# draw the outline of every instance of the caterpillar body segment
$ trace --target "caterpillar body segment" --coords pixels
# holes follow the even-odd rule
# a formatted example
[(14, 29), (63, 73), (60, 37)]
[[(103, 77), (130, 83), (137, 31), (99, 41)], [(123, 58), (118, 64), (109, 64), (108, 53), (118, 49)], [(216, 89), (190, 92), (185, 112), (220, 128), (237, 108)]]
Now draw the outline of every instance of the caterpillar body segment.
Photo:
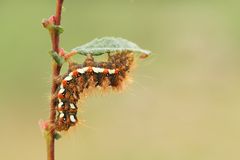
[(133, 63), (134, 59), (133, 53), (118, 53), (113, 55), (109, 55), (108, 62), (95, 62), (92, 57), (87, 57), (83, 64), (74, 64), (70, 66), (69, 71), (66, 75), (62, 77), (56, 95), (56, 109), (57, 113), (55, 123), (55, 129), (58, 131), (63, 131), (63, 130), (67, 131), (71, 126), (75, 126), (78, 122), (77, 115), (77, 109), (78, 111), (77, 103), (80, 98), (80, 93), (83, 93), (86, 89), (100, 87), (104, 89), (110, 87), (110, 88), (119, 90), (122, 89), (123, 83), (125, 82), (127, 75), (131, 68)]

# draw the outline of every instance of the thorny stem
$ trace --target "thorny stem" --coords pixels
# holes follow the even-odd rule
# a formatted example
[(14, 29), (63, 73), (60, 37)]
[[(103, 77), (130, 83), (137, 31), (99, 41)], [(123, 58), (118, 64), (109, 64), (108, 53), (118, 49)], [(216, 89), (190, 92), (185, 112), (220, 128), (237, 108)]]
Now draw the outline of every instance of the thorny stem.
[[(48, 160), (53, 160), (55, 159), (54, 155), (55, 141), (55, 137), (54, 139), (55, 133), (54, 124), (56, 113), (55, 109), (54, 98), (53, 97), (57, 89), (57, 85), (55, 81), (55, 79), (58, 75), (59, 76), (61, 70), (61, 66), (59, 66), (53, 59), (52, 64), (52, 79), (51, 96), (52, 98), (50, 104), (50, 112), (49, 123), (48, 134), (46, 135), (47, 147), (47, 152)], [(59, 49), (60, 51), (59, 44), (60, 39), (59, 35), (59, 32), (56, 30), (52, 29), (50, 32), (51, 37), (52, 49), (54, 51), (58, 53), (59, 55)], [(53, 21), (54, 25), (59, 26), (61, 23), (61, 17), (63, 1), (65, 0), (57, 0), (56, 9), (56, 13), (53, 17)]]

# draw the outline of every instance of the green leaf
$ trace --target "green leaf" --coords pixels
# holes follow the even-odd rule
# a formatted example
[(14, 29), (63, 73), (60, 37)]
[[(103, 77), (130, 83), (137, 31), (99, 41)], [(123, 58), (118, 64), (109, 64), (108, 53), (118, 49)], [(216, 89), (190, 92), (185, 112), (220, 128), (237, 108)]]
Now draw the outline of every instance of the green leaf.
[(106, 37), (102, 37), (104, 38), (98, 38), (88, 43), (78, 47), (71, 49), (82, 55), (85, 55), (90, 54), (94, 56), (97, 56), (108, 53), (123, 52), (129, 52), (138, 53), (146, 55), (150, 55), (150, 51), (141, 49), (139, 46), (134, 43), (129, 41), (122, 38)]
[(52, 57), (59, 66), (62, 66), (65, 61), (63, 57), (60, 56), (57, 52), (53, 51), (49, 51), (50, 56)]
[(59, 33), (57, 34), (61, 34), (65, 31), (64, 30), (62, 26), (54, 25), (53, 24), (53, 28)]
[(54, 138), (57, 140), (58, 140), (62, 137), (59, 133), (55, 132), (54, 134)]

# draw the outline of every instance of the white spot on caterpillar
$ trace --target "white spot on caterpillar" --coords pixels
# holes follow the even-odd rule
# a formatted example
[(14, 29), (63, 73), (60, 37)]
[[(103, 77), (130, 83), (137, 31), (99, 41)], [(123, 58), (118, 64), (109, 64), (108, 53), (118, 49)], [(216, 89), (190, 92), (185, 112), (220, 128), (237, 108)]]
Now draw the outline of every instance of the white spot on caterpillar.
[(64, 104), (65, 103), (61, 102), (58, 104), (58, 108), (62, 108), (62, 107)]
[(109, 74), (114, 74), (115, 73), (115, 69), (109, 69)]
[(88, 71), (89, 67), (84, 67), (83, 69), (84, 73), (87, 71)]
[(69, 75), (70, 76), (72, 77), (73, 76), (73, 72), (70, 72)]
[(76, 121), (75, 117), (73, 116), (75, 115), (70, 115), (70, 118), (71, 122), (75, 123)]
[(102, 73), (104, 70), (104, 68), (100, 68), (98, 69), (99, 73)]
[(61, 111), (59, 117), (62, 118), (64, 117), (64, 113), (62, 112)]
[(96, 67), (92, 67), (93, 71), (93, 72), (98, 73), (98, 69), (100, 69)]
[(64, 93), (65, 91), (64, 87), (63, 89), (62, 87), (59, 91), (60, 94)]
[(61, 84), (60, 87), (62, 89), (64, 89), (63, 84)]
[(83, 72), (85, 71), (81, 68), (82, 69), (77, 69), (77, 73), (78, 72), (81, 74), (85, 73)]
[(71, 103), (70, 104), (70, 108), (72, 109), (76, 109), (75, 105)]
[[(65, 77), (64, 81), (65, 80), (68, 81), (72, 80), (72, 76), (68, 75), (70, 76)], [(72, 73), (72, 72), (71, 71), (71, 73)]]

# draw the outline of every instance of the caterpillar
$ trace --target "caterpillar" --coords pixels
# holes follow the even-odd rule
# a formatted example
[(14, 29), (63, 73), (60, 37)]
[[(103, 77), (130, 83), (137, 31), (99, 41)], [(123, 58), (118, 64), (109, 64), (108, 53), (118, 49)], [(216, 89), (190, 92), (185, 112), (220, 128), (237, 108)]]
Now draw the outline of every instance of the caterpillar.
[(105, 88), (111, 87), (109, 88), (120, 90), (125, 82), (127, 76), (133, 65), (134, 59), (133, 53), (129, 52), (123, 53), (117, 53), (113, 55), (108, 55), (108, 62), (95, 62), (93, 57), (87, 57), (83, 64), (74, 64), (69, 67), (68, 73), (63, 76), (60, 80), (59, 86), (56, 93), (55, 97), (55, 101), (56, 111), (57, 112), (55, 122), (55, 129), (58, 131), (67, 131), (71, 126), (75, 126), (78, 122), (77, 116), (77, 112), (78, 108), (77, 103), (80, 98), (80, 93), (82, 93), (87, 89), (91, 87), (94, 88), (98, 87)]

